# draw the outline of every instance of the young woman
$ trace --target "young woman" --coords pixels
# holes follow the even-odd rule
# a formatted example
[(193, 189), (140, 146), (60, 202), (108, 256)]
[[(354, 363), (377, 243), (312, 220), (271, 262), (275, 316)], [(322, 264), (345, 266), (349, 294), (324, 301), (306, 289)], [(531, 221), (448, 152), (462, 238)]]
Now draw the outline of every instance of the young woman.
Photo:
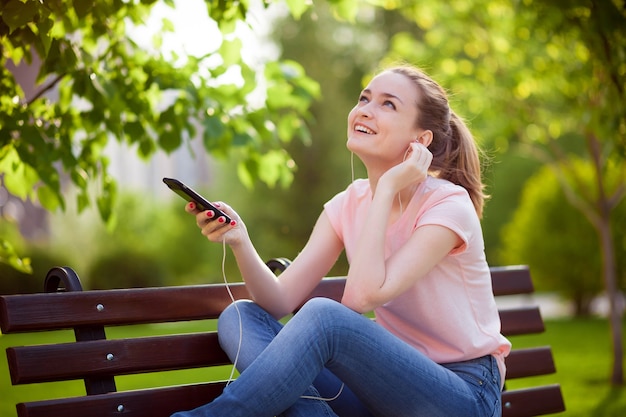
[[(226, 387), (222, 395), (210, 403), (191, 411), (175, 413), (173, 417), (243, 416), (252, 417), (293, 416), (477, 417), (500, 416), (500, 394), (505, 372), (504, 359), (511, 345), (500, 333), (500, 322), (493, 296), (480, 223), (484, 198), (477, 147), (468, 129), (450, 108), (444, 90), (417, 68), (401, 66), (385, 70), (370, 81), (348, 116), (347, 148), (363, 161), (369, 178), (357, 180), (326, 203), (306, 245), (286, 271), (276, 278), (258, 255), (238, 214), (223, 202), (219, 206), (235, 220), (235, 225), (213, 220), (214, 212), (199, 212), (192, 203), (186, 206), (209, 241), (229, 244), (253, 301), (239, 301), (227, 308), (218, 321), (220, 343), (240, 370), (241, 376)], [(350, 265), (341, 303), (319, 298), (310, 301), (283, 327), (277, 320), (293, 311), (328, 272), (344, 249)], [(375, 322), (360, 313), (375, 311)]]

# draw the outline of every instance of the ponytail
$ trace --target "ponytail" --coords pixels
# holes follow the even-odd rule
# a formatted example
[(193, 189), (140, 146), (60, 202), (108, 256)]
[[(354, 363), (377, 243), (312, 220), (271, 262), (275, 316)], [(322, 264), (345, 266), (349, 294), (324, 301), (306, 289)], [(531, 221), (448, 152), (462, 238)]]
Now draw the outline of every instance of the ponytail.
[(450, 113), (450, 136), (443, 142), (449, 142), (450, 146), (443, 147), (446, 151), (436, 158), (432, 158), (435, 166), (431, 165), (432, 169), (438, 171), (437, 176), (450, 181), (465, 188), (468, 192), (472, 201), (478, 216), (482, 218), (484, 202), (487, 197), (484, 191), (485, 186), (482, 181), (481, 174), (481, 165), (478, 148), (471, 133), (462, 119), (451, 110)]

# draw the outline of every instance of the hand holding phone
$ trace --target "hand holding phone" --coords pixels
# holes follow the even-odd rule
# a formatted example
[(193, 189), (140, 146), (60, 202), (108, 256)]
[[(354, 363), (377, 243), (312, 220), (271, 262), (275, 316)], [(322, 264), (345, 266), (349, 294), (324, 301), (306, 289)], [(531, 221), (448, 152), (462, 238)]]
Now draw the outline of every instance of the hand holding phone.
[(230, 224), (233, 220), (222, 211), (218, 209), (206, 199), (180, 181), (172, 178), (163, 178), (163, 182), (173, 191), (184, 199), (189, 202), (194, 202), (201, 211), (211, 210), (216, 214), (212, 219), (217, 219), (222, 215), (225, 219), (225, 224)]

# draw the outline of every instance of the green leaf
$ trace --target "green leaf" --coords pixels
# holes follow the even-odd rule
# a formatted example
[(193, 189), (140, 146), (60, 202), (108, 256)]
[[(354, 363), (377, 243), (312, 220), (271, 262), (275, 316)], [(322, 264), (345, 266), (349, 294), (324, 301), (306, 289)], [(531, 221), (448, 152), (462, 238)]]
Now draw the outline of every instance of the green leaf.
[(45, 57), (49, 52), (52, 40), (52, 35), (51, 37), (50, 30), (54, 25), (54, 21), (48, 17), (47, 18), (43, 18), (41, 22), (37, 25), (39, 38), (41, 43), (43, 50), (39, 52)]
[(91, 11), (94, 5), (94, 0), (72, 0), (74, 11), (76, 12), (78, 19), (84, 19)]
[(78, 169), (71, 172), (71, 174), (72, 182), (80, 188), (78, 189), (86, 189), (88, 184), (88, 179), (87, 174), (84, 170), (80, 169)]
[(304, 13), (312, 6), (312, 2), (307, 1), (303, 0), (285, 0), (292, 16), (298, 21)]
[(338, 18), (345, 21), (354, 22), (358, 8), (358, 0), (330, 0), (332, 7), (333, 11)]
[(246, 188), (251, 189), (254, 187), (254, 181), (255, 175), (258, 169), (255, 163), (251, 165), (251, 161), (241, 161), (237, 166), (237, 174), (240, 181)]
[(232, 40), (223, 41), (220, 47), (219, 52), (223, 59), (224, 63), (223, 65), (227, 67), (233, 65), (237, 64), (241, 62), (241, 51), (242, 43), (240, 39), (236, 38)]
[(210, 143), (216, 141), (224, 135), (225, 129), (224, 123), (220, 119), (220, 118), (215, 116), (211, 116), (205, 118), (203, 122), (205, 143)]
[(124, 133), (128, 136), (128, 143), (132, 143), (140, 141), (146, 134), (146, 132), (141, 122), (139, 121), (132, 121), (124, 124), (123, 129)]
[(98, 209), (102, 219), (106, 222), (112, 219), (112, 210), (115, 200), (117, 196), (117, 187), (115, 182), (108, 176), (104, 173), (102, 188), (101, 192), (96, 201)]
[(88, 194), (86, 192), (82, 192), (77, 195), (76, 199), (77, 205), (77, 209), (78, 213), (82, 213), (86, 208), (90, 206), (90, 202)]
[(171, 20), (167, 18), (163, 18), (162, 21), (162, 31), (165, 32), (175, 32), (175, 26)]
[(294, 114), (288, 114), (280, 118), (277, 129), (280, 140), (286, 143), (290, 142), (294, 135), (296, 131), (298, 131), (302, 125), (300, 118)]
[(26, 199), (32, 192), (35, 185), (39, 180), (36, 171), (22, 161), (19, 156), (16, 150), (13, 148), (7, 152), (3, 159), (0, 160), (0, 173), (6, 174), (4, 177), (4, 184), (8, 191), (19, 198)]
[(42, 185), (37, 188), (37, 193), (38, 199), (41, 205), (47, 210), (53, 212), (59, 208), (63, 208), (64, 204), (60, 195), (48, 185)]
[(284, 151), (271, 151), (259, 157), (259, 178), (272, 189), (285, 173), (286, 171), (288, 157)]
[(236, 21), (234, 20), (218, 20), (218, 25), (221, 33), (224, 34), (229, 34), (234, 32), (236, 28)]
[(147, 136), (146, 136), (141, 140), (139, 142), (139, 146), (138, 151), (140, 155), (140, 156), (147, 157), (153, 154), (156, 150), (156, 145), (152, 139)]
[(161, 114), (159, 120), (161, 127), (158, 140), (160, 147), (168, 153), (178, 148), (182, 144), (181, 131), (178, 124), (179, 120), (177, 113), (176, 106), (172, 105)]
[(169, 153), (175, 150), (181, 145), (182, 141), (180, 132), (172, 129), (173, 130), (167, 130), (160, 134), (159, 137), (158, 142), (161, 148), (167, 153)]
[(28, 23), (33, 21), (38, 12), (37, 2), (32, 0), (24, 2), (17, 0), (9, 0), (2, 9), (1, 19), (9, 26), (10, 33), (12, 32)]
[(13, 247), (8, 241), (3, 238), (0, 238), (0, 262), (7, 264), (11, 266), (17, 270), (21, 272), (28, 273), (32, 273), (32, 269), (29, 258), (20, 258)]
[(292, 107), (294, 103), (293, 88), (289, 84), (284, 83), (280, 84), (276, 84), (269, 87), (267, 91), (268, 98), (267, 99), (267, 104), (270, 108), (275, 109), (288, 108)]
[(253, 142), (253, 138), (249, 134), (243, 133), (235, 133), (233, 137), (232, 144), (234, 146), (243, 146), (247, 145), (251, 142)]

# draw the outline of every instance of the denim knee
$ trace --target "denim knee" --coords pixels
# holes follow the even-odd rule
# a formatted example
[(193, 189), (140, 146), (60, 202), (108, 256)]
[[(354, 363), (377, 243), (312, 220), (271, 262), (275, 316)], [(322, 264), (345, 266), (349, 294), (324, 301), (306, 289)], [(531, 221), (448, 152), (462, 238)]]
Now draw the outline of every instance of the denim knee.
[(239, 341), (243, 317), (249, 311), (251, 307), (257, 305), (249, 300), (238, 300), (225, 308), (220, 315), (218, 319), (218, 340), (222, 348), (230, 356), (235, 354)]
[(342, 309), (347, 308), (340, 303), (332, 299), (323, 297), (315, 297), (307, 301), (301, 308), (299, 313), (304, 312), (305, 314), (312, 313), (316, 314), (320, 312), (324, 312), (325, 313), (332, 310)]
[(238, 329), (243, 315), (245, 314), (247, 310), (255, 304), (251, 300), (247, 300), (238, 300), (230, 304), (223, 310), (218, 319), (218, 334), (223, 331), (227, 332)]

